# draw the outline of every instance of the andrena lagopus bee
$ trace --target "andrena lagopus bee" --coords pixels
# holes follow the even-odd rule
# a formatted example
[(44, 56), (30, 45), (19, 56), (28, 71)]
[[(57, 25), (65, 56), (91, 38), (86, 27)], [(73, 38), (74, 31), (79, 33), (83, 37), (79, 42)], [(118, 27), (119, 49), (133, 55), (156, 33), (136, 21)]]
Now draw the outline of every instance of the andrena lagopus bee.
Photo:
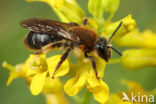
[(72, 23), (64, 23), (56, 21), (43, 19), (34, 18), (30, 18), (32, 19), (25, 20), (21, 22), (21, 26), (28, 29), (30, 31), (26, 37), (24, 41), (25, 44), (28, 48), (33, 49), (34, 49), (36, 54), (45, 53), (46, 53), (50, 52), (52, 49), (61, 47), (66, 50), (65, 51), (57, 65), (53, 74), (53, 78), (56, 71), (61, 65), (68, 56), (70, 51), (74, 49), (74, 48), (78, 48), (82, 50), (84, 53), (85, 57), (89, 59), (91, 61), (93, 69), (97, 78), (99, 78), (97, 72), (96, 68), (96, 64), (93, 56), (88, 56), (88, 52), (89, 53), (95, 50), (97, 52), (98, 56), (105, 60), (107, 63), (111, 56), (111, 49), (112, 49), (120, 55), (122, 55), (119, 51), (111, 46), (111, 42), (112, 38), (120, 27), (121, 27), (122, 23), (121, 21), (120, 23), (109, 39), (109, 40), (103, 37), (98, 37), (97, 33), (93, 30), (90, 28), (86, 27), (87, 23), (88, 23), (88, 19), (86, 18), (83, 19), (82, 26), (81, 26), (76, 23), (70, 22)]

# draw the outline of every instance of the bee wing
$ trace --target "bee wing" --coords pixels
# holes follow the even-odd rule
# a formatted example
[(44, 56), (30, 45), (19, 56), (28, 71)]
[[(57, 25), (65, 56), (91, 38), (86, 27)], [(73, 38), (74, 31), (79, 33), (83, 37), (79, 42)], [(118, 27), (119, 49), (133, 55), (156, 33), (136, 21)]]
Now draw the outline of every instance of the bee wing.
[(70, 27), (77, 26), (77, 24), (75, 23), (64, 23), (56, 21), (43, 19), (35, 18), (30, 18), (30, 19), (22, 21), (21, 24), (22, 27), (26, 28), (31, 31), (43, 34), (50, 34), (59, 36), (64, 38), (65, 39), (72, 41), (76, 41), (79, 42), (79, 38), (70, 34), (67, 32)]

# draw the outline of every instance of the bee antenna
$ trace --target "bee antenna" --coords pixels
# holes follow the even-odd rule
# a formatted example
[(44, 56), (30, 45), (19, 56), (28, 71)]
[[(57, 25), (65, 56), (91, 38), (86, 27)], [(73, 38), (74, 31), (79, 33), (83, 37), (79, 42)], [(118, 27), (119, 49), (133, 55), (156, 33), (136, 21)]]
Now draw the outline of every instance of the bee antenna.
[(115, 48), (111, 46), (108, 46), (108, 48), (110, 48), (120, 55), (121, 57), (122, 55), (122, 53), (118, 50)]
[(119, 29), (121, 26), (123, 22), (121, 21), (120, 23), (111, 36), (108, 41), (110, 43), (113, 37)]

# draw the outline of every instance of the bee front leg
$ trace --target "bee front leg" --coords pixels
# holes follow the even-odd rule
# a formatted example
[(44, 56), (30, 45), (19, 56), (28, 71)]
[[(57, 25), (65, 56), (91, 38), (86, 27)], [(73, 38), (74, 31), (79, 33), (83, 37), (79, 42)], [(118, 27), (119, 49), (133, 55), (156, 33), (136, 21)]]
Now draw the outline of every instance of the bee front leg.
[(92, 56), (88, 56), (86, 51), (85, 53), (85, 57), (91, 60), (93, 69), (95, 73), (96, 78), (99, 79), (101, 77), (98, 77), (98, 74), (96, 68), (96, 64), (94, 58)]
[(62, 64), (68, 56), (70, 51), (70, 48), (68, 48), (62, 56), (60, 60), (55, 68), (54, 72), (52, 76), (53, 79), (54, 77), (54, 76), (57, 70)]

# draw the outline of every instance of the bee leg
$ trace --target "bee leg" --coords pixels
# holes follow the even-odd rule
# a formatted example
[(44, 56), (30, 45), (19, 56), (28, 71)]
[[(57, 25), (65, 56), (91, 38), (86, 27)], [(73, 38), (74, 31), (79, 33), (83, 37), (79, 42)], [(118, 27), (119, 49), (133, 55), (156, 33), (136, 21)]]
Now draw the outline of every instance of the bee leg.
[(96, 78), (99, 79), (101, 77), (98, 77), (98, 74), (96, 68), (96, 64), (93, 57), (92, 56), (88, 56), (86, 51), (85, 53), (85, 57), (91, 60), (93, 69), (95, 73)]
[(82, 22), (82, 26), (86, 26), (88, 23), (88, 18), (86, 17), (84, 17)]
[(56, 47), (59, 47), (63, 44), (60, 42), (56, 43), (52, 43), (43, 47), (43, 48), (35, 52), (35, 54), (48, 53), (49, 52)]
[(54, 76), (57, 70), (65, 60), (68, 56), (70, 51), (69, 47), (62, 56), (60, 60), (55, 68), (54, 73), (53, 72), (52, 78), (54, 78)]

